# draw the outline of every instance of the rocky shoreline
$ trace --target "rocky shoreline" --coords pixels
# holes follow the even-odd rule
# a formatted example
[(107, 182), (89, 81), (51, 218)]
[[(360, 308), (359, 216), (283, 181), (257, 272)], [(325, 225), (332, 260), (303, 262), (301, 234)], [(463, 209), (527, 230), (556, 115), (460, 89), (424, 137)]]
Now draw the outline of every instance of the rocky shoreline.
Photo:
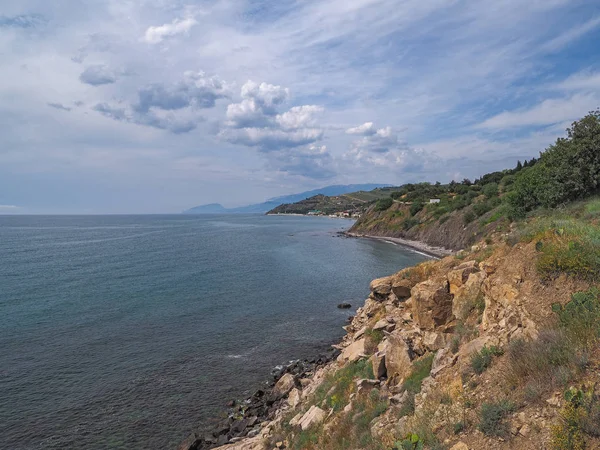
[(264, 423), (272, 421), (284, 402), (292, 395), (291, 391), (295, 388), (301, 388), (308, 383), (315, 372), (337, 358), (341, 352), (334, 347), (329, 350), (320, 354), (316, 358), (292, 361), (286, 365), (278, 366), (272, 371), (270, 380), (266, 382), (266, 387), (255, 391), (252, 396), (240, 401), (230, 401), (227, 405), (227, 418), (220, 420), (213, 426), (208, 429), (193, 431), (180, 445), (177, 450), (207, 450), (238, 442), (258, 435)]

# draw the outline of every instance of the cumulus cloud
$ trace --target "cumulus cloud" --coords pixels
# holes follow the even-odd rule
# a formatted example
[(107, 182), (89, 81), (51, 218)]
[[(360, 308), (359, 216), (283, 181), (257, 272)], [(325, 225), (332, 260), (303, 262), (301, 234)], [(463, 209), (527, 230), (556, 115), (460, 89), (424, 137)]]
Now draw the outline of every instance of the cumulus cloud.
[(277, 109), (289, 99), (289, 89), (263, 82), (259, 84), (249, 80), (241, 89), (242, 102), (228, 105), (224, 127), (219, 133), (220, 137), (230, 142), (251, 147), (255, 147), (264, 152), (276, 151), (282, 148), (290, 148), (314, 143), (323, 137), (323, 129), (317, 124), (315, 116), (323, 111), (322, 107), (314, 105), (295, 106), (284, 112), (278, 114)]
[(118, 80), (114, 72), (110, 70), (107, 66), (103, 65), (93, 65), (86, 68), (81, 74), (79, 78), (82, 83), (88, 84), (93, 86), (97, 86), (114, 83)]
[(196, 19), (192, 17), (181, 19), (175, 19), (173, 22), (159, 26), (152, 26), (147, 29), (142, 40), (150, 44), (157, 44), (163, 41), (165, 38), (185, 33), (189, 33), (192, 27), (196, 25), (197, 23)]
[(174, 133), (184, 133), (193, 130), (199, 122), (204, 120), (196, 111), (214, 107), (218, 99), (225, 98), (229, 96), (229, 89), (226, 83), (216, 76), (208, 76), (203, 72), (195, 72), (187, 71), (180, 82), (171, 85), (155, 84), (139, 89), (136, 101), (125, 106), (102, 103), (96, 105), (93, 109), (107, 117), (116, 120), (168, 130)]
[(348, 128), (346, 131), (347, 134), (369, 136), (374, 134), (378, 131), (375, 127), (373, 122), (367, 122), (355, 127)]
[(391, 127), (386, 127), (377, 129), (371, 121), (364, 124), (347, 130), (345, 132), (349, 134), (362, 135), (363, 137), (352, 142), (352, 150), (356, 153), (386, 153), (399, 144), (397, 135), (393, 132)]
[(268, 165), (274, 169), (292, 175), (297, 175), (313, 179), (325, 179), (333, 177), (336, 173), (334, 169), (334, 160), (325, 145), (309, 145), (289, 150), (274, 152)]

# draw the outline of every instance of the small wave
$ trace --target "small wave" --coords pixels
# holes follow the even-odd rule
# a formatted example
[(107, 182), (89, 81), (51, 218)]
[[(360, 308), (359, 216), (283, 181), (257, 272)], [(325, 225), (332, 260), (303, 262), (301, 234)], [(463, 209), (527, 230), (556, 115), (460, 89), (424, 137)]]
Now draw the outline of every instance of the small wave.
[(49, 243), (42, 246), (65, 246), (87, 244), (100, 243), (105, 242), (121, 240), (132, 239), (158, 233), (162, 233), (166, 230), (158, 230), (155, 231), (126, 236), (100, 239), (78, 240), (76, 241), (58, 242)]

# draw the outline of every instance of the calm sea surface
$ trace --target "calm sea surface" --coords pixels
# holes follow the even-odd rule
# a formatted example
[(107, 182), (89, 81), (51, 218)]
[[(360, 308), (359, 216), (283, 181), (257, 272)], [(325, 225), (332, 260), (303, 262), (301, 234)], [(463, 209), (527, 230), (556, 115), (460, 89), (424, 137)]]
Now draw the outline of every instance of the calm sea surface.
[(420, 255), (387, 243), (335, 237), (336, 232), (349, 226), (351, 222), (325, 218), (257, 216), (180, 216), (0, 216), (0, 448), (10, 450), (33, 449), (167, 449), (175, 447), (192, 429), (223, 410), (226, 400), (250, 394), (264, 382), (275, 365), (294, 359), (314, 356), (339, 339), (348, 312), (335, 308), (342, 301), (359, 306), (367, 296), (369, 281), (425, 259)]

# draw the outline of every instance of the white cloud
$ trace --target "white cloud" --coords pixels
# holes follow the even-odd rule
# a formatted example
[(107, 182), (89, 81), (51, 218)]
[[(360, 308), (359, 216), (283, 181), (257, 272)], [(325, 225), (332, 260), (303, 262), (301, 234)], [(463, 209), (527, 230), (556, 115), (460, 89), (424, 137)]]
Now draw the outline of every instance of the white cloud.
[(514, 111), (506, 111), (492, 117), (479, 124), (476, 128), (496, 130), (534, 126), (541, 126), (550, 125), (579, 118), (597, 106), (600, 101), (598, 95), (591, 93), (586, 94), (577, 94), (570, 97), (564, 98), (547, 99), (532, 107), (521, 109)]
[(354, 134), (367, 136), (375, 134), (378, 131), (375, 127), (373, 122), (367, 122), (363, 124), (355, 127), (348, 128), (346, 131), (347, 134)]
[(599, 17), (595, 17), (582, 24), (579, 24), (565, 32), (551, 39), (541, 46), (541, 50), (546, 51), (556, 51), (575, 41), (596, 28), (600, 25), (600, 15)]
[(157, 44), (163, 41), (167, 37), (174, 36), (178, 34), (189, 33), (192, 27), (196, 25), (197, 23), (196, 19), (192, 17), (188, 17), (183, 19), (175, 19), (170, 24), (166, 24), (159, 26), (152, 26), (147, 29), (142, 40), (150, 44)]
[(585, 72), (583, 73), (579, 73), (572, 75), (562, 82), (552, 87), (559, 89), (568, 90), (585, 90), (600, 91), (600, 72)]
[(241, 88), (242, 102), (229, 104), (226, 111), (227, 119), (219, 133), (220, 138), (232, 143), (251, 147), (255, 147), (264, 152), (277, 151), (283, 148), (297, 147), (313, 143), (323, 138), (324, 131), (316, 121), (315, 115), (324, 111), (322, 107), (314, 105), (307, 105), (295, 106), (284, 112), (278, 114), (276, 109), (289, 99), (289, 89), (263, 82), (258, 84), (248, 80)]
[(19, 208), (18, 206), (14, 205), (0, 205), (0, 210), (3, 209), (10, 209), (10, 210)]

